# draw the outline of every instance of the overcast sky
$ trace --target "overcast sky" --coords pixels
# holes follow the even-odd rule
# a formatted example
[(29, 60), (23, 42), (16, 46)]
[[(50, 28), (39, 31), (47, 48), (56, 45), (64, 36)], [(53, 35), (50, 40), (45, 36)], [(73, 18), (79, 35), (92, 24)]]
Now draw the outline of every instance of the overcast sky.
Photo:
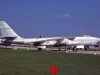
[(42, 35), (43, 37), (64, 36), (78, 36), (86, 34), (89, 34), (95, 36), (100, 37), (100, 0), (0, 0), (0, 20), (4, 20), (5, 21), (15, 30), (17, 34), (23, 37), (39, 37), (39, 35)]

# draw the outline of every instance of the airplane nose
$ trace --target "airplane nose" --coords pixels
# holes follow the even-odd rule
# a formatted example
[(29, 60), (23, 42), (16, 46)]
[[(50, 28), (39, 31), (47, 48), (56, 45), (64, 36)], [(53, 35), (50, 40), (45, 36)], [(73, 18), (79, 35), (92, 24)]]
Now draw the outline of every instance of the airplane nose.
[(97, 42), (100, 43), (100, 38), (98, 38)]
[(98, 48), (100, 45), (100, 38), (98, 38), (97, 42)]

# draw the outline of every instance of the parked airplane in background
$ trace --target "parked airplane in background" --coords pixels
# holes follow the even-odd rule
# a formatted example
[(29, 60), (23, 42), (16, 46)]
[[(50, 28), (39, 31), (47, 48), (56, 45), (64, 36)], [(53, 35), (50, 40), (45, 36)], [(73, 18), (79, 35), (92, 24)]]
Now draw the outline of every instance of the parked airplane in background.
[(70, 50), (71, 48), (73, 51), (79, 49), (83, 49), (87, 50), (89, 47), (90, 46), (99, 47), (100, 42), (100, 38), (90, 36), (86, 35), (84, 36), (83, 36), (71, 38), (67, 39), (69, 38), (63, 38), (65, 39), (61, 42), (64, 44), (67, 44), (65, 45), (69, 47)]
[[(43, 38), (23, 38), (17, 35), (10, 27), (5, 21), (0, 21), (0, 28), (2, 36), (1, 41), (0, 39), (0, 44), (5, 45), (19, 44), (32, 44), (34, 46), (38, 46), (38, 44), (39, 44), (46, 41), (53, 40), (59, 40), (63, 38), (61, 37), (57, 37)], [(45, 46), (41, 46), (41, 48), (39, 47), (38, 49), (41, 49), (43, 47)]]

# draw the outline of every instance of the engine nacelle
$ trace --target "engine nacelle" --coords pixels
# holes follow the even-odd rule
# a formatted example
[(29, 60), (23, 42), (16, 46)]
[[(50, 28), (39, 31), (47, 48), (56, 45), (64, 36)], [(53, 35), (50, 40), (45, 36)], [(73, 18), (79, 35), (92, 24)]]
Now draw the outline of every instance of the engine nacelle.
[(37, 46), (38, 50), (41, 50), (46, 48), (46, 46)]
[(2, 39), (1, 42), (6, 42), (6, 39)]

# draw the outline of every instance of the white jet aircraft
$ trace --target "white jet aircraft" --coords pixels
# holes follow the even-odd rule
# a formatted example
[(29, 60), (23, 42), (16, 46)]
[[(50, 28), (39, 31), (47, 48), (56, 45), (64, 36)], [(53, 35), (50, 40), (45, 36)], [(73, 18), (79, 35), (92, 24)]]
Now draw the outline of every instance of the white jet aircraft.
[(63, 38), (61, 37), (57, 37), (43, 38), (23, 38), (17, 35), (8, 24), (4, 21), (0, 21), (0, 28), (2, 36), (1, 41), (0, 39), (0, 44), (5, 45), (18, 44), (32, 44), (33, 46), (37, 46), (37, 47), (39, 48), (37, 49), (42, 49), (42, 47), (44, 48), (44, 46), (43, 46), (38, 47), (38, 46), (42, 43), (46, 41), (55, 40), (59, 40)]
[(73, 51), (79, 49), (79, 48), (82, 49), (84, 48), (86, 50), (90, 47), (88, 46), (92, 46), (99, 47), (100, 42), (100, 38), (90, 36), (86, 35), (84, 36), (83, 36), (71, 38), (67, 39), (69, 38), (64, 38), (64, 40), (62, 42), (63, 44), (67, 44), (65, 45), (70, 47), (69, 48), (73, 50)]

